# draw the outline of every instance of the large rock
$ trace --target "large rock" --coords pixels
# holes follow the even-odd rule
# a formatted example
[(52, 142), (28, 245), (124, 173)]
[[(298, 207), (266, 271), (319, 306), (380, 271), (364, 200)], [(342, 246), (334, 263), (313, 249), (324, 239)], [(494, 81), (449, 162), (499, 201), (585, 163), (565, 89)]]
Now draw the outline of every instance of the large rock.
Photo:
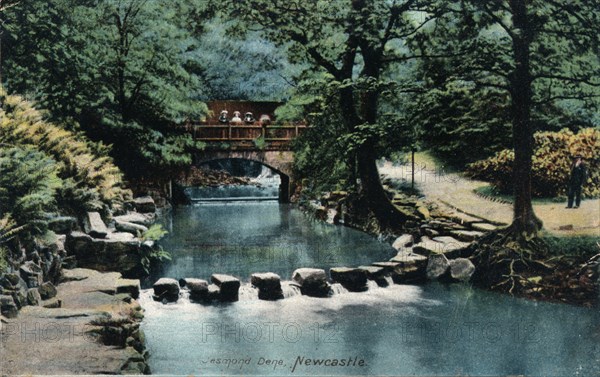
[(317, 297), (327, 297), (330, 292), (330, 286), (327, 281), (327, 277), (325, 272), (323, 269), (305, 268), (301, 268), (294, 271), (292, 275), (292, 280), (300, 286), (301, 294)]
[(425, 268), (415, 265), (404, 265), (398, 264), (394, 269), (391, 276), (394, 283), (397, 284), (413, 284), (420, 283), (425, 281)]
[(115, 220), (115, 227), (117, 231), (130, 233), (135, 236), (140, 236), (149, 229), (146, 226), (130, 222), (128, 222), (120, 220)]
[(448, 260), (444, 254), (433, 254), (428, 257), (428, 262), (426, 270), (426, 275), (428, 279), (433, 280), (442, 279), (447, 277), (450, 265)]
[(363, 270), (367, 277), (367, 279), (375, 281), (379, 286), (383, 287), (388, 286), (388, 281), (387, 283), (386, 277), (390, 276), (390, 272), (383, 267), (371, 266), (359, 266), (358, 269)]
[(110, 233), (107, 238), (103, 239), (93, 238), (83, 232), (73, 231), (67, 238), (65, 246), (68, 254), (76, 257), (78, 267), (89, 268), (104, 272), (109, 271), (118, 271), (125, 274), (133, 272), (138, 269), (141, 263), (141, 241), (129, 233)]
[(413, 236), (409, 234), (404, 234), (396, 239), (392, 244), (392, 247), (397, 250), (401, 250), (412, 245), (414, 241)]
[(35, 306), (39, 306), (42, 301), (41, 295), (40, 294), (37, 288), (29, 288), (27, 292), (27, 299), (28, 305)]
[(48, 228), (56, 233), (61, 234), (67, 234), (74, 230), (77, 226), (77, 220), (75, 217), (65, 216), (61, 216), (57, 217), (54, 217), (48, 220)]
[(139, 296), (141, 288), (139, 279), (127, 279), (121, 278), (116, 281), (115, 290), (116, 294), (120, 294), (124, 293), (129, 295), (136, 300)]
[(475, 266), (469, 259), (463, 258), (456, 258), (458, 259), (451, 260), (449, 264), (450, 270), (450, 275), (452, 279), (459, 281), (468, 282), (473, 274), (475, 270)]
[(132, 223), (142, 225), (148, 227), (156, 221), (156, 217), (154, 213), (148, 213), (144, 214), (135, 212), (131, 212), (125, 215), (116, 216), (113, 218), (115, 222), (118, 221)]
[(154, 294), (153, 298), (157, 301), (161, 301), (165, 300), (171, 302), (176, 302), (179, 297), (180, 287), (178, 281), (174, 279), (168, 278), (162, 278), (153, 284)]
[(367, 290), (367, 274), (365, 270), (358, 268), (339, 267), (335, 267), (330, 269), (330, 275), (332, 280), (341, 284), (345, 288), (350, 291), (359, 292)]
[(57, 290), (52, 283), (48, 282), (43, 282), (38, 289), (40, 295), (43, 300), (47, 300), (56, 296), (57, 294)]
[(18, 309), (16, 304), (12, 296), (6, 295), (0, 295), (0, 313), (6, 317), (9, 318), (13, 318), (17, 316), (18, 314)]
[(201, 279), (189, 278), (185, 278), (184, 281), (186, 286), (190, 292), (190, 299), (195, 300), (206, 300), (209, 294), (208, 289), (208, 281)]
[(395, 267), (399, 265), (400, 264), (399, 262), (385, 261), (383, 262), (376, 262), (372, 263), (372, 266), (379, 267), (383, 268), (386, 273), (389, 273), (393, 271)]
[(427, 257), (413, 252), (408, 249), (405, 249), (401, 251), (389, 261), (397, 263), (403, 266), (416, 266), (420, 268), (425, 268), (427, 261)]
[(87, 212), (83, 222), (84, 224), (84, 229), (86, 233), (95, 238), (105, 238), (109, 231), (98, 212)]
[(284, 298), (281, 284), (281, 280), (280, 276), (276, 274), (271, 272), (266, 273), (255, 273), (251, 275), (251, 284), (256, 287), (259, 291), (258, 295), (259, 299), (266, 300), (276, 300)]
[(211, 281), (220, 288), (219, 300), (229, 302), (238, 301), (239, 297), (240, 280), (232, 276), (223, 274), (213, 274), (211, 277)]
[(40, 266), (39, 266), (32, 261), (28, 261), (20, 266), (19, 270), (21, 278), (24, 280), (29, 288), (33, 288), (37, 287), (41, 285), (43, 281), (43, 272)]
[(133, 203), (137, 212), (142, 213), (154, 213), (156, 210), (156, 205), (152, 197), (148, 196), (143, 196), (145, 197), (140, 197), (133, 199)]
[(426, 237), (422, 237), (421, 242), (413, 246), (414, 252), (428, 256), (434, 254), (444, 254), (449, 258), (454, 258), (462, 256), (462, 252), (471, 244), (456, 240), (455, 238), (445, 236), (441, 237), (435, 237), (433, 240)]

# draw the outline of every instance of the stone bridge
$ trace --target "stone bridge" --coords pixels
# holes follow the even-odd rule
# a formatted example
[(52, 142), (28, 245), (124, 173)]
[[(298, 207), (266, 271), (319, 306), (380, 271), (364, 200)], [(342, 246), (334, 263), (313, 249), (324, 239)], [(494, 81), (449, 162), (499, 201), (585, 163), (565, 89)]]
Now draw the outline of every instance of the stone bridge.
[(193, 135), (194, 139), (204, 142), (206, 146), (204, 150), (198, 151), (194, 154), (194, 165), (200, 165), (210, 161), (230, 159), (240, 159), (258, 162), (280, 175), (281, 181), (279, 192), (279, 202), (288, 202), (292, 193), (295, 189), (295, 185), (292, 168), (294, 160), (294, 154), (290, 147), (290, 142), (308, 127), (304, 125), (267, 126), (259, 125), (233, 125), (229, 124), (211, 125), (192, 125), (187, 126), (189, 132)]

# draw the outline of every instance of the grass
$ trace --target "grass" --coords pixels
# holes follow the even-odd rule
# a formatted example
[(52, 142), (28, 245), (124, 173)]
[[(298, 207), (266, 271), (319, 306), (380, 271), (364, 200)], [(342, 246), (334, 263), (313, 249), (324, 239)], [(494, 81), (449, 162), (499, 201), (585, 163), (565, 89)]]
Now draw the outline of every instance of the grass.
[(542, 238), (548, 243), (550, 250), (550, 255), (573, 257), (580, 257), (586, 259), (600, 253), (600, 237), (596, 236), (579, 236), (559, 237), (545, 233)]

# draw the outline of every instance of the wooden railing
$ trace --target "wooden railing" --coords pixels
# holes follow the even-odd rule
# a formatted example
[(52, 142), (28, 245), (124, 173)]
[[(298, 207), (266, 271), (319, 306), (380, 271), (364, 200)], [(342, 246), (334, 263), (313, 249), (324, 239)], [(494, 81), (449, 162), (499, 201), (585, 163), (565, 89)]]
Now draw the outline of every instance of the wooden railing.
[(254, 141), (258, 139), (263, 138), (265, 142), (289, 142), (300, 135), (303, 131), (307, 129), (307, 125), (270, 125), (265, 127), (258, 125), (232, 125), (228, 124), (204, 125), (191, 124), (184, 127), (192, 134), (194, 139), (207, 142), (241, 142)]

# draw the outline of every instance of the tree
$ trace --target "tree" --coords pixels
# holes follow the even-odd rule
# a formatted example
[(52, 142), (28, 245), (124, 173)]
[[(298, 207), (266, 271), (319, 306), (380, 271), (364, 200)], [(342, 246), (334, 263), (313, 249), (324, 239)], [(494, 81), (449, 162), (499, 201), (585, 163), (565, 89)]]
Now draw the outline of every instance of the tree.
[[(351, 163), (355, 166), (369, 208), (384, 227), (397, 226), (407, 220), (391, 203), (382, 187), (376, 165), (377, 145), (386, 134), (386, 128), (380, 117), (380, 102), (382, 90), (394, 85), (392, 81), (385, 77), (384, 72), (396, 58), (406, 39), (420, 32), (436, 15), (424, 12), (428, 10), (427, 3), (414, 0), (402, 1), (367, 1), (363, 0), (323, 1), (286, 1), (246, 0), (240, 1), (229, 0), (221, 2), (223, 11), (239, 21), (235, 28), (242, 27), (260, 29), (265, 37), (280, 46), (288, 46), (291, 59), (311, 63), (311, 69), (316, 69), (325, 74), (329, 85), (335, 89), (336, 105), (344, 126), (344, 134), (339, 136), (353, 156)], [(413, 17), (417, 12), (422, 18)]]
[(191, 60), (189, 52), (195, 49), (197, 35), (202, 32), (201, 22), (204, 8), (199, 7), (189, 0), (179, 0), (169, 4), (147, 0), (95, 1), (56, 0), (51, 2), (21, 2), (3, 13), (5, 31), (2, 36), (3, 67), (8, 91), (21, 93), (36, 101), (40, 107), (48, 109), (51, 120), (70, 124), (73, 129), (81, 128), (90, 137), (113, 145), (113, 154), (122, 168), (131, 175), (145, 169), (171, 167), (191, 162), (190, 150), (196, 146), (191, 138), (177, 129), (176, 124), (188, 118), (199, 117), (207, 108), (198, 99), (202, 85), (198, 75), (199, 69)]
[(510, 100), (509, 109), (515, 158), (513, 168), (514, 200), (514, 220), (508, 231), (520, 239), (528, 239), (538, 234), (542, 224), (533, 211), (531, 200), (531, 177), (533, 146), (533, 134), (541, 119), (533, 116), (545, 112), (550, 106), (563, 107), (575, 106), (593, 112), (598, 109), (600, 65), (598, 59), (598, 39), (597, 26), (600, 20), (600, 15), (594, 1), (588, 0), (564, 1), (560, 0), (504, 0), (486, 1), (464, 0), (450, 5), (444, 19), (439, 21), (437, 26), (446, 37), (444, 45), (430, 44), (426, 46), (435, 51), (458, 57), (438, 60), (438, 64), (446, 64), (451, 71), (450, 80), (467, 81), (481, 87), (495, 88), (508, 94)]

